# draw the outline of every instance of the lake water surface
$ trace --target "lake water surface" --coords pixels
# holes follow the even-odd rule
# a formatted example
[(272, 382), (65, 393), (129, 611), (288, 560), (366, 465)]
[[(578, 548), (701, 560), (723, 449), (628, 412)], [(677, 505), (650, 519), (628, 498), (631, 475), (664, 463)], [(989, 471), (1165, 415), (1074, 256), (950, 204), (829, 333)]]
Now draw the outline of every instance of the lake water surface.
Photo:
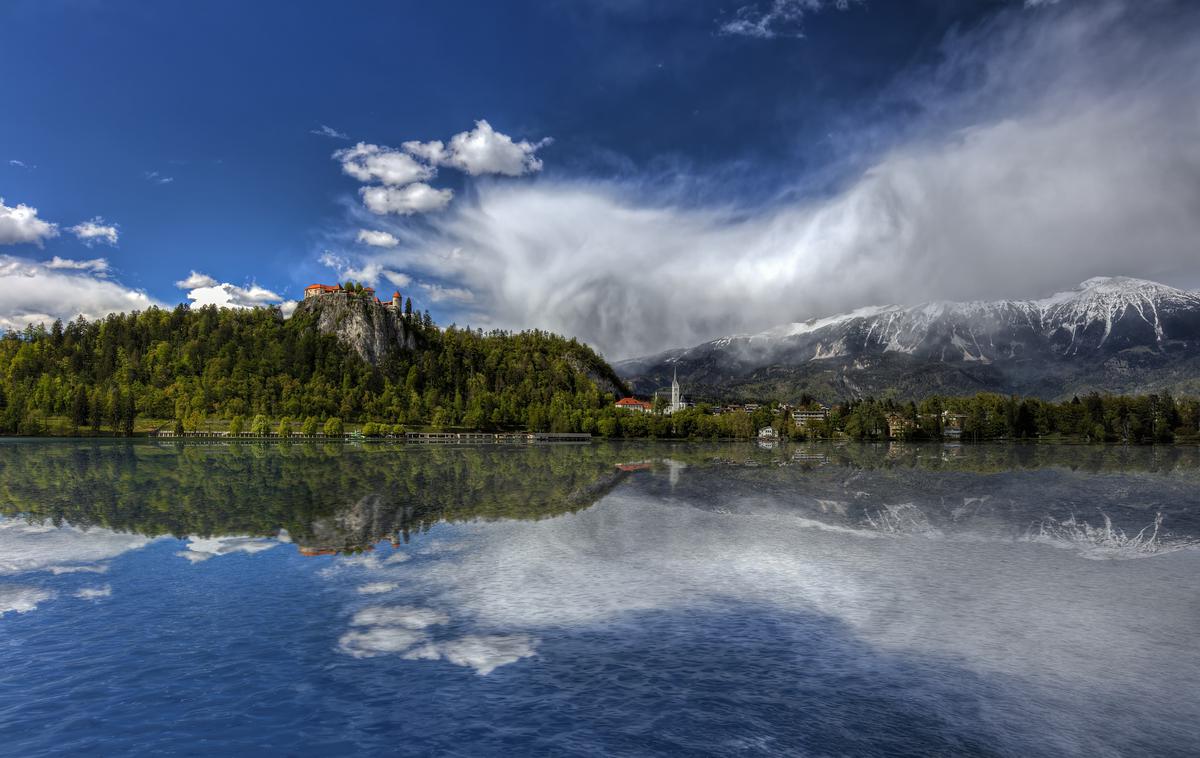
[(826, 755), (1179, 756), (1200, 754), (1200, 449), (1184, 447), (822, 446), (658, 443), (572, 446), (214, 445), (9, 440), (0, 442), (0, 754), (337, 755), (372, 750), (421, 755)]

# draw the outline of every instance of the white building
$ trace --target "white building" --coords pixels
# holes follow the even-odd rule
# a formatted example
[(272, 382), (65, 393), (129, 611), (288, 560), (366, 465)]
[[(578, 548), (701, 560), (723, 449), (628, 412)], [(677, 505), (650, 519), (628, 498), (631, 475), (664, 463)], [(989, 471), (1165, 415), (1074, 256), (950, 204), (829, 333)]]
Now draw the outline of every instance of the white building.
[(792, 413), (793, 419), (798, 428), (805, 428), (808, 424), (816, 422), (823, 422), (828, 419), (829, 409), (822, 405), (818, 410), (797, 410)]
[(671, 399), (669, 404), (664, 411), (667, 414), (671, 414), (689, 407), (689, 404), (684, 401), (681, 392), (681, 387), (677, 379), (677, 365), (674, 370), (671, 388)]

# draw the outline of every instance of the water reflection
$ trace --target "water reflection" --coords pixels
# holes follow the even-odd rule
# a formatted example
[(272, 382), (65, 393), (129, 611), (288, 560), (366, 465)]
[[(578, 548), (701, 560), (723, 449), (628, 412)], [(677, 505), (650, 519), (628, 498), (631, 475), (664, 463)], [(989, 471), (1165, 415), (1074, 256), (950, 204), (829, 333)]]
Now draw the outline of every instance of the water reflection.
[[(17, 708), (21, 754), (94, 747), (85, 741), (54, 743), (53, 712), (111, 723), (128, 703), (143, 704), (125, 717), (145, 723), (145, 703), (188, 703), (159, 729), (129, 737), (137, 750), (170, 749), (156, 734), (227, 740), (219, 746), (235, 753), (267, 734), (276, 749), (346, 753), (382, 747), (402, 729), (412, 753), (612, 753), (1114, 755), (1183, 753), (1199, 739), (1200, 707), (1191, 695), (1200, 670), (1195, 638), (1200, 550), (1200, 453), (1194, 448), (1111, 448), (1034, 446), (601, 444), (582, 447), (216, 446), (36, 442), (0, 445), (0, 621), (17, 644), (0, 653)], [(242, 735), (229, 729), (250, 702), (271, 704)], [(55, 686), (68, 656), (82, 681)], [(145, 650), (168, 662), (147, 664)]]
[[(366, 550), (385, 540), (397, 546), (440, 522), (546, 518), (587, 509), (632, 476), (630, 485), (658, 497), (688, 500), (698, 507), (726, 513), (778, 513), (828, 526), (885, 534), (982, 534), (1074, 544), (1126, 555), (1152, 554), (1191, 543), (1200, 533), (1200, 451), (1190, 447), (859, 445), (778, 446), (645, 443), (582, 446), (421, 448), (376, 445), (212, 446), (45, 442), (0, 444), (0, 513), (36, 524), (106, 530), (98, 532), (191, 538), (183, 556), (195, 562), (232, 552), (253, 552), (275, 546), (264, 538), (294, 542), (305, 556)], [(91, 551), (126, 538), (86, 539)], [(0, 571), (16, 568), (11, 557), (0, 557)], [(45, 541), (72, 539), (40, 532)], [(18, 550), (31, 567), (39, 561)]]

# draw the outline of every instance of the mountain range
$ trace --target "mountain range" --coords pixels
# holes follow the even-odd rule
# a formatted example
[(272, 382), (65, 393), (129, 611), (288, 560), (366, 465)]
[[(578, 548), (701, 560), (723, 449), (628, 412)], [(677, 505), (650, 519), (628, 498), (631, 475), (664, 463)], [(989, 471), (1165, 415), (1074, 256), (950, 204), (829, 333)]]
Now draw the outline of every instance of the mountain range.
[(795, 400), (804, 395), (827, 401), (895, 392), (902, 397), (994, 391), (1056, 399), (1088, 392), (1200, 392), (1200, 293), (1128, 277), (1095, 277), (1070, 290), (1039, 300), (932, 302), (914, 306), (874, 306), (823, 318), (785, 324), (757, 334), (724, 337), (693, 347), (615, 363), (613, 368), (639, 393), (648, 394), (669, 384), (676, 371), (685, 392), (697, 399), (773, 398)]

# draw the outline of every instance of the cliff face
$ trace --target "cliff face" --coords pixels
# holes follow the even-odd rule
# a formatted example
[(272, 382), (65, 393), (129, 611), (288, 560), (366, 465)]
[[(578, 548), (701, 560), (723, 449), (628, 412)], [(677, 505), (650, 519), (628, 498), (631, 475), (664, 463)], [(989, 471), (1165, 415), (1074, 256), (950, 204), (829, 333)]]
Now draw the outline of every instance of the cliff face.
[(343, 343), (353, 348), (364, 360), (376, 366), (393, 348), (412, 349), (415, 345), (413, 334), (401, 313), (372, 301), (365, 297), (340, 292), (326, 294), (300, 302), (297, 306), (294, 316), (310, 314), (316, 318), (318, 328), (323, 333), (336, 335)]

